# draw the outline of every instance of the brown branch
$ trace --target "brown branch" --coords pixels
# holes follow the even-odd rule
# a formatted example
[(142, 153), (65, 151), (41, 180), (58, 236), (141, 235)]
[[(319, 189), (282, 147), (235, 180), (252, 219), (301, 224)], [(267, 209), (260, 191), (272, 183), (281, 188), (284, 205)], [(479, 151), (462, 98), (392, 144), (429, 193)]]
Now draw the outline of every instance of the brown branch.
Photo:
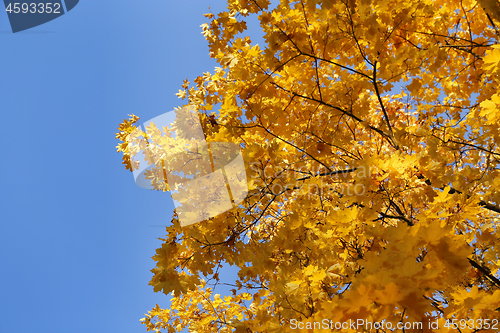
[[(500, 207), (496, 205), (489, 203), (488, 203), (483, 200), (481, 200), (478, 204), (478, 205), (483, 207), (486, 209), (493, 211), (497, 213), (500, 213)], [(425, 178), (422, 174), (416, 177), (420, 179), (425, 179), (425, 183), (430, 186), (432, 186), (432, 184), (430, 180)], [(450, 187), (450, 188), (449, 194), (453, 194), (455, 193), (462, 194), (464, 193), (458, 190), (457, 190), (452, 187)], [(471, 196), (467, 194), (467, 199), (471, 198)], [(444, 190), (445, 188), (444, 186), (439, 189)]]
[(366, 121), (358, 117), (351, 112), (317, 99), (316, 98), (298, 94), (287, 89), (279, 85), (275, 82), (270, 82), (278, 88), (288, 93), (301, 98), (319, 103), (320, 104), (331, 108), (339, 111), (344, 114), (361, 123), (366, 123), (368, 127), (381, 135), (387, 139), (392, 146), (393, 146), (390, 135), (386, 133), (382, 130), (370, 124)]
[(493, 283), (498, 288), (500, 288), (500, 280), (498, 279), (490, 273), (490, 271), (488, 268), (481, 265), (475, 261), (469, 258), (468, 259), (469, 261), (472, 266), (477, 269)]
[(374, 86), (375, 92), (382, 110), (386, 122), (389, 130), (390, 132), (390, 138), (392, 142), (393, 147), (397, 150), (401, 150), (394, 137), (394, 135), (393, 130), (387, 113), (380, 94), (378, 87), (376, 76), (376, 67), (378, 62), (375, 59), (373, 66), (373, 73), (372, 82)]
[(375, 221), (385, 218), (392, 219), (396, 219), (401, 220), (407, 223), (409, 227), (410, 226), (412, 226), (415, 224), (413, 222), (404, 216), (394, 215), (390, 215), (380, 212), (376, 212), (382, 216), (382, 217), (376, 219)]

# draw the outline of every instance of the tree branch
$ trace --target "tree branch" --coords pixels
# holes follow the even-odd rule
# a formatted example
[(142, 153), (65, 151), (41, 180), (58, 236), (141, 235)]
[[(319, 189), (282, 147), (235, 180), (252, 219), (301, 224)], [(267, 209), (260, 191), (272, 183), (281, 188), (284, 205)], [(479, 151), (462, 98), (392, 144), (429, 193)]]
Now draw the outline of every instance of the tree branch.
[(376, 67), (378, 62), (375, 59), (373, 66), (373, 73), (372, 82), (374, 86), (375, 92), (377, 96), (380, 105), (386, 122), (389, 130), (390, 132), (390, 136), (392, 143), (393, 147), (397, 150), (401, 150), (394, 137), (394, 135), (393, 130), (387, 113), (379, 92), (376, 76)]
[(493, 283), (498, 288), (500, 288), (500, 280), (498, 279), (490, 273), (490, 271), (488, 268), (481, 265), (475, 261), (469, 258), (468, 259), (469, 261), (472, 266), (477, 269)]

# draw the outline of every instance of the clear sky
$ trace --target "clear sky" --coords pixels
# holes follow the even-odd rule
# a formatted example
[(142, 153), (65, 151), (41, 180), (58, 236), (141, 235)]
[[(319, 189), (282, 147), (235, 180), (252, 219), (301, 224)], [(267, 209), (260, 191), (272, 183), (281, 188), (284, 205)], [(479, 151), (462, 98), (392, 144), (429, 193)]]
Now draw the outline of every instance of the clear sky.
[(210, 11), (219, 13), (226, 1), (114, 0), (82, 0), (71, 12), (38, 27), (13, 35), (5, 12), (0, 12), (0, 89), (2, 154), (0, 162), (0, 255), (0, 332), (74, 333), (105, 332), (146, 332), (138, 320), (157, 303), (164, 308), (168, 306), (168, 296), (154, 293), (148, 284), (154, 263), (151, 259), (165, 231), (157, 225), (169, 225), (174, 204), (168, 195), (139, 188), (134, 183), (132, 174), (123, 167), (114, 134), (121, 120), (133, 112), (145, 122), (182, 104), (175, 95), (186, 77), (191, 81), (203, 72), (212, 71), (215, 64), (208, 56), (208, 48), (199, 26), (208, 20), (201, 15)]

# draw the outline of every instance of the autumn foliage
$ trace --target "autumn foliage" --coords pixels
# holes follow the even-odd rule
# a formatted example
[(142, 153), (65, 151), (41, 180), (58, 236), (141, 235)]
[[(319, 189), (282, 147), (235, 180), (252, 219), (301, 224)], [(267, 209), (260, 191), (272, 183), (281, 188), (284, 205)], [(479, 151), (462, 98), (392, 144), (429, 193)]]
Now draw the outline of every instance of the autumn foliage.
[[(283, 1), (273, 9), (267, 0), (229, 0), (226, 12), (205, 15), (209, 21), (201, 29), (219, 66), (190, 83), (185, 81), (177, 96), (198, 108), (207, 142), (234, 142), (241, 146), (247, 169), (249, 195), (239, 207), (209, 220), (182, 228), (175, 215), (156, 254), (151, 283), (155, 291), (173, 295), (171, 309), (153, 308), (142, 321), (149, 331), (181, 332), (186, 326), (193, 332), (312, 332), (318, 329), (292, 329), (292, 323), (320, 322), (325, 319), (340, 322), (361, 319), (389, 323), (423, 322), (423, 329), (408, 329), (404, 332), (458, 332), (457, 328), (445, 328), (446, 320), (470, 320), (473, 327), (457, 327), (462, 332), (499, 332), (500, 326), (478, 329), (478, 320), (500, 318), (499, 242), (500, 184), (500, 5), (498, 1), (451, 0), (321, 0)], [(121, 124), (118, 135), (126, 166), (133, 169), (125, 140), (137, 121), (136, 117)], [(245, 32), (247, 19), (258, 19), (266, 42), (258, 46)], [(239, 272), (237, 280), (228, 280), (219, 270), (229, 265)], [(228, 295), (218, 295), (214, 286), (225, 283), (234, 287)], [(360, 327), (342, 332), (368, 332), (377, 330)], [(437, 321), (440, 328), (429, 328), (428, 323)]]

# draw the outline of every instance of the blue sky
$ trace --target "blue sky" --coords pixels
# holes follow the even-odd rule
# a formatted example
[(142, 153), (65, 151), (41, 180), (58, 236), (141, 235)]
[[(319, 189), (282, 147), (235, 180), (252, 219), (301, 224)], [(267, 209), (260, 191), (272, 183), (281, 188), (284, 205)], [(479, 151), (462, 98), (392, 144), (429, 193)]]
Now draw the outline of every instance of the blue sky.
[(151, 258), (165, 229), (154, 226), (170, 224), (174, 204), (168, 195), (142, 189), (134, 184), (132, 174), (124, 169), (114, 136), (117, 126), (127, 114), (134, 113), (145, 122), (182, 104), (175, 95), (186, 77), (192, 80), (203, 72), (212, 71), (215, 64), (208, 56), (208, 47), (200, 31), (210, 4), (213, 14), (223, 10), (224, 1), (108, 0), (82, 0), (71, 12), (43, 25), (20, 33), (12, 34), (6, 14), (0, 12), (1, 68), (0, 78), (2, 159), (0, 165), (1, 184), (0, 283), (0, 332), (133, 332), (145, 332), (138, 319), (157, 303), (164, 308), (168, 306), (168, 296), (154, 293), (148, 284), (154, 264)]

